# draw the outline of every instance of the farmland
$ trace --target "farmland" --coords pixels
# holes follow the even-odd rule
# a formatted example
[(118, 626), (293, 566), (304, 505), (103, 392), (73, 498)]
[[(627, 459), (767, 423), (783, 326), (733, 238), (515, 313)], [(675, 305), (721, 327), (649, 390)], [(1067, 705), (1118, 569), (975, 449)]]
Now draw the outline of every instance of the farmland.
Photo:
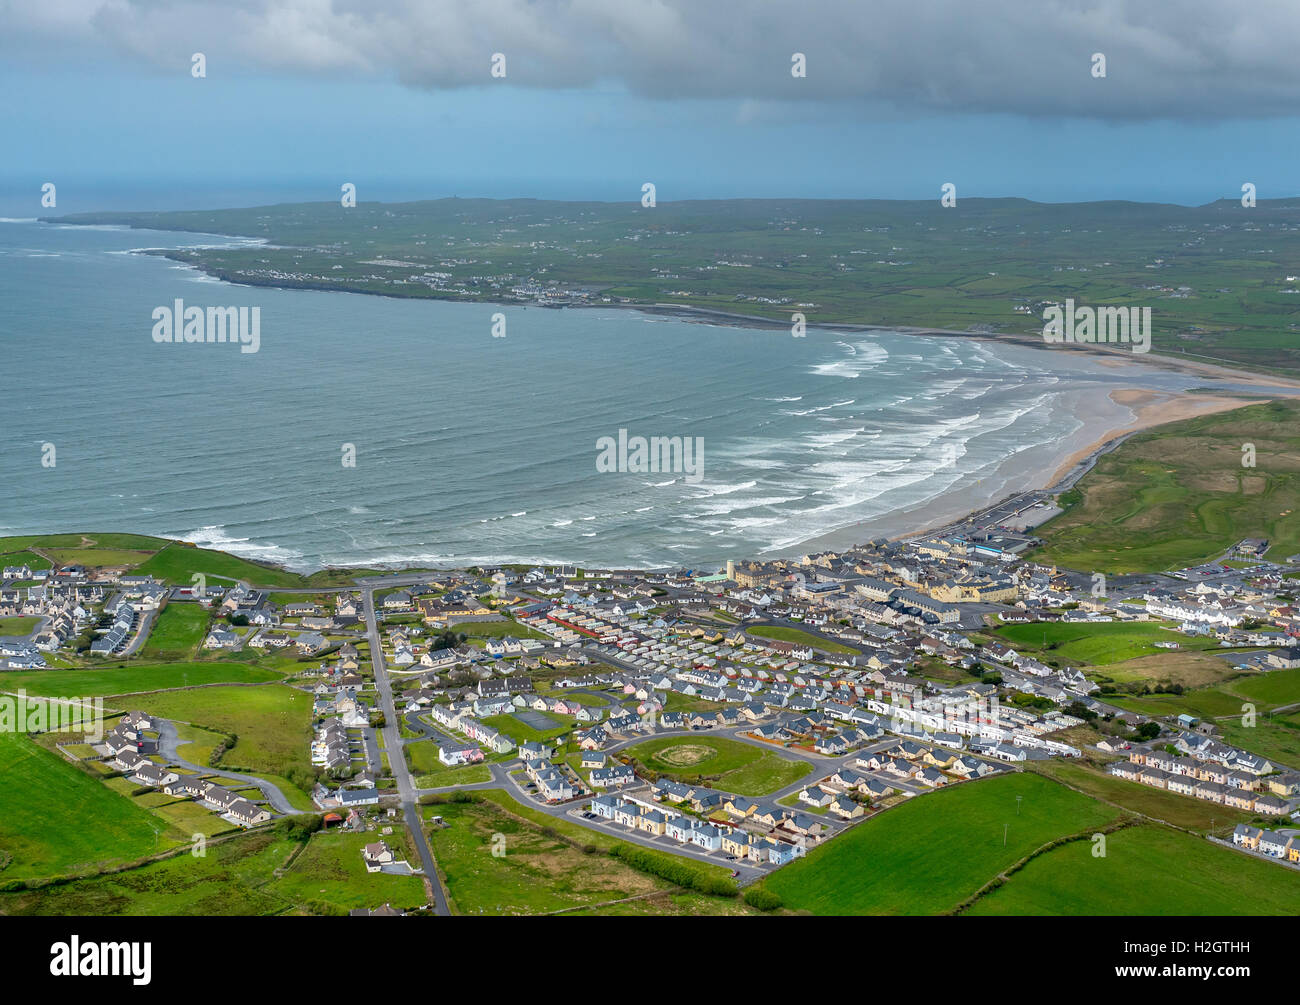
[[(1142, 573), (1185, 567), (1221, 556), (1231, 545), (1245, 537), (1269, 538), (1278, 555), (1300, 552), (1300, 402), (1278, 401), (1170, 424), (1136, 435), (1100, 458), (1090, 473), (1062, 498), (1065, 511), (1035, 531), (1047, 543), (1028, 557), (1075, 569), (1108, 573)], [(1255, 467), (1243, 467), (1243, 445), (1249, 443), (1255, 447)]]
[(23, 734), (0, 733), (0, 884), (10, 880), (92, 871), (109, 863), (132, 860), (169, 846), (189, 835), (162, 833), (170, 830), (164, 822), (57, 755), (41, 747)]
[(955, 786), (905, 802), (857, 825), (761, 882), (764, 887), (780, 896), (788, 909), (826, 915), (883, 914), (933, 914), (951, 911), (1005, 869), (1049, 842), (1071, 834), (1094, 831), (1116, 820), (1120, 812), (1038, 776), (1018, 773)]
[(241, 663), (220, 661), (208, 663), (177, 663), (157, 665), (128, 664), (117, 668), (28, 671), (6, 673), (0, 681), (5, 690), (16, 691), (24, 688), (29, 694), (56, 697), (88, 697), (122, 695), (212, 684), (262, 683), (279, 679), (280, 674)]
[(1155, 642), (1176, 642), (1183, 648), (1199, 649), (1215, 647), (1216, 643), (1213, 639), (1193, 639), (1171, 630), (1174, 626), (1153, 622), (1126, 622), (1075, 623), (1059, 622), (1005, 625), (994, 633), (1014, 649), (1065, 662), (1104, 665), (1163, 652), (1155, 646)]
[(309, 770), (309, 726), (311, 718), (311, 697), (279, 684), (275, 683), (248, 687), (222, 686), (141, 696), (132, 704), (163, 718), (178, 720), (236, 737), (235, 745), (224, 755), (220, 766), (229, 769), (282, 775)]
[[(959, 207), (943, 208), (937, 200), (913, 201), (783, 199), (661, 202), (649, 211), (632, 198), (618, 203), (526, 200), (447, 199), (402, 203), (360, 203), (345, 215), (328, 202), (222, 210), (87, 213), (58, 220), (261, 237), (264, 246), (173, 249), (156, 252), (237, 283), (482, 302), (497, 284), (506, 295), (510, 275), (545, 275), (563, 288), (584, 287), (612, 300), (736, 313), (790, 325), (790, 303), (816, 298), (809, 324), (864, 324), (996, 333), (1002, 339), (1042, 345), (1042, 303), (1071, 297), (1083, 304), (1159, 304), (1153, 315), (1152, 353), (1288, 373), (1300, 372), (1300, 351), (1290, 327), (1300, 310), (1285, 282), (1284, 262), (1299, 255), (1300, 199), (1262, 200), (1246, 215), (1235, 199), (1195, 207), (1117, 202), (1047, 204), (1018, 199), (963, 199)], [(437, 266), (448, 278), (435, 284), (412, 278)], [(537, 228), (546, 241), (524, 240), (519, 228)], [(719, 260), (744, 263), (745, 269), (718, 269)], [(1170, 298), (1163, 291), (1182, 286), (1187, 295)]]
[[(671, 884), (637, 871), (591, 844), (589, 852), (566, 841), (559, 831), (520, 818), (492, 800), (451, 802), (425, 809), (426, 820), (441, 815), (447, 826), (429, 828), (430, 840), (457, 914), (537, 914), (583, 907), (601, 914), (690, 914), (749, 913), (740, 901), (674, 890)], [(607, 903), (631, 897), (647, 898), (623, 904)]]
[(1105, 856), (1094, 856), (1092, 841), (1076, 841), (1052, 849), (1035, 858), (965, 912), (974, 915), (1013, 914), (1052, 915), (1127, 915), (1138, 916), (1293, 915), (1300, 892), (1300, 873), (1162, 826), (1143, 826), (1124, 829), (1106, 837)]

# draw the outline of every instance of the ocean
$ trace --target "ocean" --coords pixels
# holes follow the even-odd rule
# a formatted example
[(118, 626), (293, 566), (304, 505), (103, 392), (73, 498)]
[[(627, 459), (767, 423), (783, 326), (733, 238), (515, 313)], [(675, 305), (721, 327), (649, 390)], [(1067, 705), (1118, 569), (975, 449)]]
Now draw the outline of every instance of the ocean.
[[(567, 309), (399, 300), (375, 296), (234, 286), (134, 249), (234, 243), (227, 237), (0, 221), (0, 315), (7, 393), (0, 476), (6, 487), (0, 534), (130, 531), (175, 537), (304, 570), (330, 565), (460, 565), (506, 562), (564, 562), (610, 566), (715, 568), (727, 559), (799, 553), (801, 544), (837, 531), (861, 540), (906, 529), (899, 517), (945, 499), (978, 502), (1043, 478), (1086, 431), (1080, 408), (1120, 386), (1183, 390), (1206, 378), (973, 339), (808, 331), (807, 336), (679, 320), (619, 309)], [(260, 344), (253, 354), (234, 344), (157, 343), (152, 336), (155, 309), (184, 305), (259, 308)], [(702, 445), (699, 477), (688, 471), (597, 470), (599, 440), (681, 436)], [(494, 337), (492, 315), (506, 315), (505, 337)]]

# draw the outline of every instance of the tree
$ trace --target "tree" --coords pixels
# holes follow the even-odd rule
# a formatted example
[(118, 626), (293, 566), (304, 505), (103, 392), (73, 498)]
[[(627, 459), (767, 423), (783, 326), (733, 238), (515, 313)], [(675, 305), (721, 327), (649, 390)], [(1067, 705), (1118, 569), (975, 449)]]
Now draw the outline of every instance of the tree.
[(1076, 700), (1070, 703), (1065, 710), (1069, 715), (1091, 722), (1097, 718), (1098, 714), (1085, 706), (1081, 701)]
[(463, 633), (458, 633), (450, 629), (447, 629), (440, 632), (435, 636), (431, 646), (431, 650), (439, 650), (453, 648), (464, 643), (468, 637)]

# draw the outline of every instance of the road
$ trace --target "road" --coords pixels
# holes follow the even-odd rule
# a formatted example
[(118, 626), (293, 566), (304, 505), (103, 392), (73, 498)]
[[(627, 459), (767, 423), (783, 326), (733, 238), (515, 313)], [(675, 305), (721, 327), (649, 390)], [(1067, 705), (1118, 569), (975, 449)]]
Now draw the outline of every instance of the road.
[(175, 724), (167, 720), (157, 719), (154, 726), (159, 734), (159, 752), (171, 763), (205, 775), (213, 775), (258, 787), (276, 812), (286, 815), (294, 815), (305, 812), (294, 808), (280, 789), (271, 782), (252, 776), (197, 764), (181, 757), (178, 753), (180, 738)]
[[(363, 581), (363, 610), (380, 709), (385, 716), (384, 737), (392, 774), (395, 780), (405, 821), (423, 865), (427, 885), (432, 895), (435, 913), (448, 917), (450, 909), (439, 878), (437, 867), (425, 834), (419, 812), (418, 795), (404, 755), (399, 725), (375, 611), (373, 581)], [(387, 577), (386, 586), (394, 580), (408, 577)]]

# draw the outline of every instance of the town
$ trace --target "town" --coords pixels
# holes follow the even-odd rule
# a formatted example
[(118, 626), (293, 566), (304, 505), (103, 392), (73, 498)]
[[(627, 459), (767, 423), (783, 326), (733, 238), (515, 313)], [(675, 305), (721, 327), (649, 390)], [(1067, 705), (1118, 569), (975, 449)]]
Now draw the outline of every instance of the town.
[(1025, 559), (1037, 523), (1054, 513), (1049, 499), (1035, 494), (1011, 500), (937, 533), (783, 560), (729, 562), (723, 570), (634, 570), (507, 566), (363, 576), (352, 585), (302, 591), (210, 579), (190, 586), (124, 569), (32, 562), (4, 567), (0, 617), (28, 631), (0, 639), (3, 671), (54, 675), (148, 651), (182, 614), (197, 627), (195, 653), (275, 661), (310, 708), (311, 731), (301, 740), (311, 775), (290, 780), (195, 759), (188, 723), (129, 706), (114, 713), (100, 743), (61, 738), (57, 751), (138, 798), (151, 791), (247, 832), (311, 811), (326, 829), (355, 834), (365, 871), (426, 882), (433, 909), (447, 909), (430, 841), (447, 798), (497, 789), (548, 819), (725, 870), (744, 888), (897, 806), (953, 786), (977, 785), (1051, 761), (1093, 763), (1111, 778), (1281, 823), (1281, 832), (1244, 823), (1210, 840), (1292, 867), (1300, 866), (1300, 838), (1285, 825), (1300, 816), (1300, 771), (1224, 736), (1221, 718), (1125, 709), (1151, 687), (1113, 680), (1088, 660), (1061, 659), (1049, 638), (1134, 633), (1147, 652), (1212, 654), (1227, 670), (1262, 677), (1300, 667), (1300, 616), (1284, 592), (1300, 556), (1271, 559), (1267, 540), (1242, 539), (1222, 561), (1160, 575), (1099, 578)]

